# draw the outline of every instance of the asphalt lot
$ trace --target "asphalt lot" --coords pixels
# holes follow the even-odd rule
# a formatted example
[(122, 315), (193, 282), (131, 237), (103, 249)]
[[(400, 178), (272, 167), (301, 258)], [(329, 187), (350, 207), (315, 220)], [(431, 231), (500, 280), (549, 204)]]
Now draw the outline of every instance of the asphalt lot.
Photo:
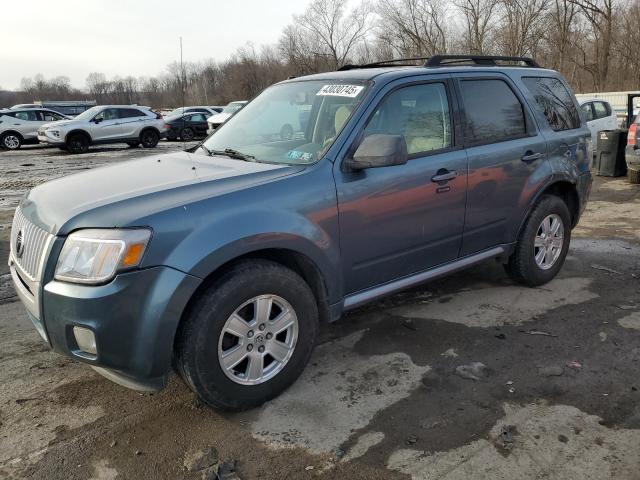
[[(288, 479), (465, 479), (472, 478), (635, 479), (640, 471), (640, 381), (637, 374), (640, 355), (640, 188), (621, 179), (596, 179), (590, 205), (575, 233), (566, 265), (556, 280), (535, 290), (515, 286), (493, 262), (364, 307), (321, 329), (321, 340), (302, 378), (280, 397), (258, 409), (240, 414), (221, 413), (201, 406), (177, 377), (163, 393), (142, 395), (109, 382), (84, 365), (50, 352), (24, 315), (6, 280), (7, 239), (13, 208), (28, 188), (48, 179), (104, 164), (183, 147), (163, 141), (156, 150), (104, 148), (73, 157), (54, 149), (26, 148), (16, 153), (0, 152), (0, 471), (0, 478), (75, 479), (205, 479), (213, 470), (189, 472), (184, 468), (184, 457), (214, 446), (221, 460), (236, 460), (239, 479)], [(472, 362), (480, 362), (486, 366), (472, 369)]]

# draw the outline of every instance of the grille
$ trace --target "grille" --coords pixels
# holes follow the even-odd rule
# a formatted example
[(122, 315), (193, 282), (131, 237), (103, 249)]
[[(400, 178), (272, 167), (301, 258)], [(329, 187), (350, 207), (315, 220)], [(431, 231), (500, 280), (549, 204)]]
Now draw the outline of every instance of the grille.
[[(15, 262), (29, 278), (33, 281), (40, 279), (42, 262), (42, 258), (50, 241), (53, 236), (44, 230), (29, 221), (22, 213), (20, 208), (16, 208), (10, 238), (10, 249)], [(21, 234), (22, 254), (20, 257), (17, 251), (18, 235)]]

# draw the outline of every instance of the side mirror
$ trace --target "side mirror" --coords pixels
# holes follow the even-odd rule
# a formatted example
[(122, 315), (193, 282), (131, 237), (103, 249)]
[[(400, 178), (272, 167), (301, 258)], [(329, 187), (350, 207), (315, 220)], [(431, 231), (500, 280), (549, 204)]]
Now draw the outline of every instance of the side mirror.
[(103, 118), (94, 118), (93, 121), (95, 124), (98, 124), (102, 122), (103, 120)]
[(350, 170), (361, 170), (369, 168), (383, 167), (406, 164), (408, 160), (408, 156), (406, 142), (403, 135), (374, 134), (364, 138), (364, 139), (355, 152), (352, 158), (347, 160), (345, 164)]

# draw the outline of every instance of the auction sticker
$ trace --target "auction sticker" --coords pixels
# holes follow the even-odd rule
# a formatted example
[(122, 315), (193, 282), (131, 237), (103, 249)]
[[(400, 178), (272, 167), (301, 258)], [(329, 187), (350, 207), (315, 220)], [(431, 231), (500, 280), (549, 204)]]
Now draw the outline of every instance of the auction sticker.
[(364, 88), (364, 86), (339, 84), (337, 85), (325, 85), (317, 92), (316, 96), (331, 96), (352, 97), (356, 97)]

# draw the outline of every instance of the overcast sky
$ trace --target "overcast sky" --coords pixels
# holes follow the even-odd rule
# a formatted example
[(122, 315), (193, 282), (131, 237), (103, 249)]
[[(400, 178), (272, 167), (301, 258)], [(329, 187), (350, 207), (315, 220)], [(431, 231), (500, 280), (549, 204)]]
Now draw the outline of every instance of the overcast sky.
[(184, 61), (199, 61), (208, 58), (224, 60), (239, 47), (251, 41), (257, 46), (277, 41), (284, 26), (292, 21), (292, 14), (303, 12), (309, 0), (45, 0), (22, 0), (19, 4), (19, 16), (10, 21), (5, 17), (1, 27), (4, 44), (0, 53), (0, 88), (15, 89), (19, 87), (21, 78), (41, 73), (47, 78), (63, 75), (68, 76), (75, 87), (84, 87), (87, 75), (93, 71), (103, 72), (109, 77), (116, 75), (135, 77), (160, 74), (170, 62), (179, 59), (179, 36), (183, 37)]

